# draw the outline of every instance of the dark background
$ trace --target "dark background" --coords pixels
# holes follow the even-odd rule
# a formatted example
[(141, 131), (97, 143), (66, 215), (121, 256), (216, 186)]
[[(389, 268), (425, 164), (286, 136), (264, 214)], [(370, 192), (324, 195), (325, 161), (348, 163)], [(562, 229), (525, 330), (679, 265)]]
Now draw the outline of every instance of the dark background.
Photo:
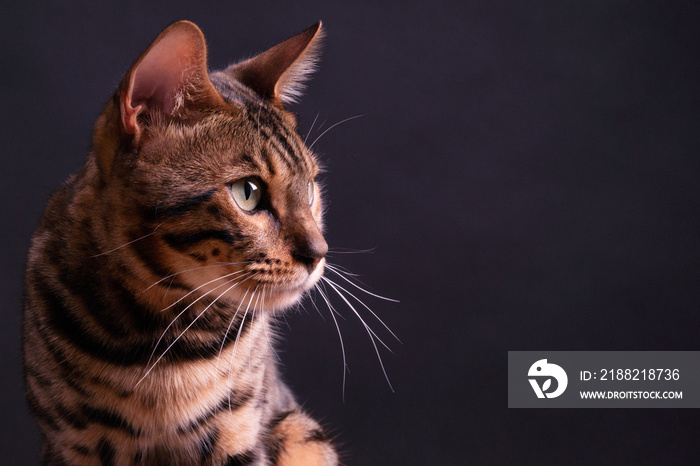
[(507, 350), (698, 350), (700, 287), (700, 18), (697, 2), (603, 1), (437, 1), (427, 2), (197, 2), (177, 2), (157, 7), (131, 1), (104, 7), (99, 2), (3, 7), (0, 31), (3, 71), (0, 76), (2, 151), (2, 279), (0, 464), (36, 464), (40, 434), (24, 405), (19, 345), (22, 273), (29, 239), (50, 193), (82, 165), (93, 121), (133, 60), (172, 20), (189, 19), (200, 25), (208, 40), (212, 70), (258, 52), (322, 19), (327, 32), (322, 63), (301, 104), (295, 106), (304, 135), (318, 116), (310, 141), (335, 122), (360, 114), (364, 116), (335, 127), (314, 146), (326, 164), (328, 242), (332, 248), (373, 249), (372, 253), (334, 255), (330, 260), (357, 273), (371, 291), (401, 299), (397, 305), (367, 296), (365, 300), (400, 337), (399, 344), (365, 311), (364, 316), (395, 353), (381, 352), (395, 393), (387, 385), (367, 334), (346, 306), (337, 300), (350, 371), (343, 396), (342, 359), (336, 330), (325, 307), (322, 320), (308, 303), (304, 312), (291, 313), (282, 326), (284, 372), (300, 401), (338, 435), (349, 465), (578, 464), (698, 464), (698, 411), (669, 409), (511, 410), (507, 409)]

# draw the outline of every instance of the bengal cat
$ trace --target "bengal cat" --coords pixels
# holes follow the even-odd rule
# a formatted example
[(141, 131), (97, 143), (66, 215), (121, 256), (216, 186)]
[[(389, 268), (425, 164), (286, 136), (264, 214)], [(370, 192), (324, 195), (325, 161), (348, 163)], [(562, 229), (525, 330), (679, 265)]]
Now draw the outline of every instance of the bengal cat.
[(302, 410), (278, 375), (273, 355), (270, 317), (298, 301), (322, 276), (327, 248), (323, 232), (321, 192), (314, 181), (319, 171), (317, 161), (297, 131), (295, 116), (283, 107), (297, 97), (316, 60), (321, 30), (320, 23), (258, 55), (209, 75), (204, 37), (196, 25), (183, 20), (166, 28), (132, 66), (94, 124), (91, 150), (83, 167), (52, 196), (32, 241), (27, 267), (23, 342), (27, 398), (43, 434), (42, 465), (333, 465), (339, 462), (337, 453), (321, 427)]

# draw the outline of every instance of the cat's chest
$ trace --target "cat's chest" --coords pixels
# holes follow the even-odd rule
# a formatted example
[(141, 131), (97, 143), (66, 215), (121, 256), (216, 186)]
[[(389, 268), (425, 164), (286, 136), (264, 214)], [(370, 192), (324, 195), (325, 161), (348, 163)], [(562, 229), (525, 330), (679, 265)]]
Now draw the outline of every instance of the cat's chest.
[(145, 433), (182, 432), (195, 429), (224, 412), (243, 411), (254, 417), (252, 406), (257, 410), (266, 405), (269, 386), (275, 384), (276, 373), (265, 337), (266, 330), (257, 325), (252, 325), (249, 332), (226, 347), (218, 348), (214, 356), (182, 362), (161, 361), (155, 364), (156, 357), (147, 365), (116, 367), (105, 364), (86, 365), (83, 390), (89, 391), (95, 400), (101, 400), (124, 419), (129, 419), (132, 426), (127, 430)]
[[(120, 404), (122, 416), (130, 421), (123, 431), (129, 434), (122, 445), (143, 457), (143, 464), (153, 461), (158, 464), (159, 452), (168, 452), (169, 458), (181, 457), (186, 463), (192, 451), (200, 451), (215, 439), (218, 446), (228, 451), (249, 451), (258, 445), (270, 412), (269, 393), (263, 382), (266, 370), (262, 367), (252, 368), (245, 378), (241, 373), (236, 380), (228, 380), (228, 375), (218, 378), (205, 376), (201, 367), (199, 371), (187, 366), (187, 375), (174, 370), (166, 377), (155, 375), (154, 379), (163, 384), (160, 388), (140, 391), (136, 390)], [(199, 379), (199, 383), (194, 383), (190, 378)], [(253, 384), (253, 378), (262, 382)], [(165, 379), (172, 385), (166, 387)]]

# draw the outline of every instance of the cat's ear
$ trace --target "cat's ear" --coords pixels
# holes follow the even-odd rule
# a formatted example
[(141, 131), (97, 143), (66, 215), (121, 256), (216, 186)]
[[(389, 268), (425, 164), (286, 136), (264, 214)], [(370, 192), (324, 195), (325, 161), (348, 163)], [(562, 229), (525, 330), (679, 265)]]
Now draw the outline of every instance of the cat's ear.
[(323, 36), (321, 21), (302, 32), (252, 58), (227, 68), (224, 72), (232, 76), (253, 90), (259, 95), (277, 105), (288, 104), (294, 102), (300, 97), (305, 82), (315, 70), (320, 50), (320, 43)]
[(185, 118), (189, 110), (200, 106), (221, 103), (222, 99), (213, 87), (209, 79), (206, 56), (207, 50), (203, 34), (196, 25), (188, 21), (181, 21), (173, 24), (163, 31), (139, 58), (126, 75), (120, 87), (119, 103), (122, 129), (128, 134), (138, 137), (142, 131), (140, 115), (175, 117)]

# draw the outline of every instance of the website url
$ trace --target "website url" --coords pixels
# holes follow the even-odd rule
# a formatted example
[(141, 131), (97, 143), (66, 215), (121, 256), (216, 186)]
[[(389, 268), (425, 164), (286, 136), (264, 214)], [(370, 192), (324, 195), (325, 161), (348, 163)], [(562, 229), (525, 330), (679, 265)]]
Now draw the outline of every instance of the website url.
[(631, 399), (635, 400), (640, 399), (682, 399), (683, 395), (682, 391), (580, 391), (580, 399), (609, 399), (607, 400)]

